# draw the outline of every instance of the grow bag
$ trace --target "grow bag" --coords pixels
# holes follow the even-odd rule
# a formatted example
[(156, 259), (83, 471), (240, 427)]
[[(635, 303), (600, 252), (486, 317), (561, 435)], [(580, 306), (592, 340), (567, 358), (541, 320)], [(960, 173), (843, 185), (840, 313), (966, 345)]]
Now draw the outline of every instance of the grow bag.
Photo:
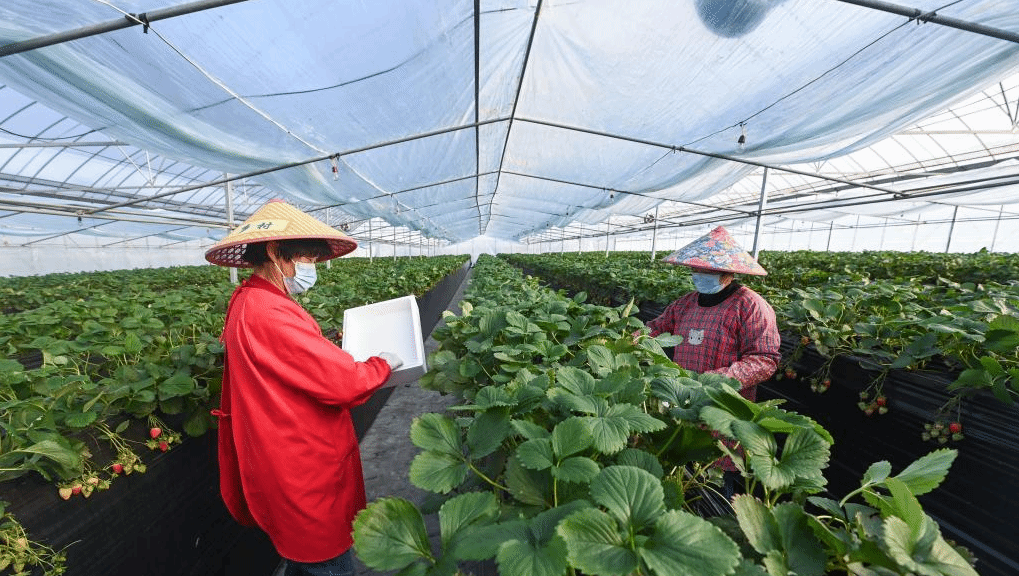
[[(831, 364), (831, 388), (822, 394), (812, 392), (807, 378), (826, 361), (809, 346), (793, 366), (799, 377), (795, 380), (770, 380), (759, 385), (758, 400), (785, 399), (784, 408), (810, 416), (831, 432), (835, 440), (827, 473), (829, 495), (839, 499), (858, 487), (865, 470), (874, 462), (884, 460), (892, 464), (893, 475), (918, 458), (941, 447), (957, 448), (958, 454), (945, 481), (935, 490), (918, 498), (925, 510), (940, 526), (944, 537), (970, 549), (978, 560), (976, 567), (981, 576), (1014, 576), (1019, 573), (1019, 503), (1015, 496), (1019, 490), (1019, 408), (1003, 404), (987, 392), (963, 401), (959, 418), (963, 425), (964, 440), (943, 444), (922, 440), (925, 423), (933, 422), (949, 397), (946, 388), (957, 376), (943, 371), (891, 371), (882, 385), (889, 409), (888, 414), (868, 416), (858, 408), (859, 395), (873, 380), (877, 373), (864, 369), (858, 360), (850, 357), (838, 358)], [(788, 357), (800, 336), (783, 336), (783, 355)]]
[[(187, 438), (167, 452), (137, 451), (147, 466), (147, 473), (117, 477), (109, 490), (95, 491), (88, 499), (78, 496), (62, 501), (55, 486), (34, 474), (0, 484), (0, 499), (9, 502), (8, 511), (23, 524), (30, 538), (58, 550), (67, 548), (66, 576), (271, 576), (281, 562), (267, 536), (259, 530), (238, 525), (228, 513), (220, 498), (216, 434), (212, 432), (196, 438)], [(424, 332), (430, 333), (469, 272), (469, 262), (417, 299)], [(360, 440), (394, 390), (388, 386), (377, 391), (366, 403), (351, 410), (355, 431)], [(113, 456), (103, 444), (88, 442), (96, 463), (109, 462)], [(147, 438), (147, 424), (135, 421), (123, 435), (132, 438)], [(167, 423), (176, 430), (182, 429), (180, 423), (166, 417)]]

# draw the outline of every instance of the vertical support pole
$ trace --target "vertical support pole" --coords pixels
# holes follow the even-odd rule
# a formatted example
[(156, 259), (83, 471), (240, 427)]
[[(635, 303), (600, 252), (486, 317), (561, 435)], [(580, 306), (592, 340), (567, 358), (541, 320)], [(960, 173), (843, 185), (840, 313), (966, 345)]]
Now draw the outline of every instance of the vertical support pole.
[(879, 246), (879, 250), (884, 250), (884, 244), (887, 226), (888, 226), (888, 218), (884, 218), (884, 225), (882, 228), (881, 236)]
[(920, 223), (920, 216), (918, 213), (917, 217), (917, 221), (914, 227), (914, 230), (911, 242), (911, 246), (910, 251), (915, 251), (916, 241), (919, 229)]
[(393, 261), (395, 262), (397, 259), (397, 240), (396, 227), (392, 225), (392, 234), (393, 238), (392, 242), (393, 254)]
[[(227, 180), (225, 189), (227, 217), (227, 221), (230, 231), (232, 231), (234, 226), (233, 201), (233, 190), (232, 181)], [(229, 267), (229, 278), (231, 283), (236, 284), (238, 283), (238, 275), (237, 268), (233, 267)], [(230, 177), (227, 173), (225, 176)]]
[(368, 243), (369, 263), (373, 262), (373, 251), (372, 228), (372, 220), (373, 219), (369, 218), (368, 223)]
[(852, 251), (854, 251), (858, 232), (859, 228), (860, 217), (858, 214), (855, 226), (853, 228), (853, 236), (850, 249)]
[[(327, 207), (325, 210), (326, 214), (326, 222), (331, 228), (332, 226), (331, 221), (330, 208)], [(332, 259), (326, 261), (326, 269), (331, 269)]]
[(1003, 212), (1004, 205), (1001, 205), (999, 211), (999, 216), (995, 226), (994, 232), (992, 237), (992, 241), (990, 246), (989, 251), (993, 252), (995, 248), (996, 240), (998, 233)]
[(831, 222), (830, 224), (828, 236), (826, 246), (826, 252), (830, 251), (830, 243), (831, 241), (834, 224), (834, 222)]
[(957, 205), (953, 211), (953, 216), (949, 231), (945, 249), (945, 253), (948, 253), (950, 248), (952, 237), (954, 230), (957, 215), (959, 207)]
[(606, 221), (605, 247), (605, 257), (607, 258), (609, 254), (609, 237), (611, 225), (611, 215), (610, 213)]
[(758, 258), (759, 248), (758, 244), (763, 213), (767, 203), (766, 184), (768, 171), (768, 167), (765, 167), (763, 175), (757, 216), (754, 237), (752, 254), (755, 260)]
[(655, 209), (654, 221), (651, 250), (651, 261), (655, 261), (656, 257), (656, 253), (657, 233), (658, 229), (659, 205)]
[(583, 253), (582, 246), (583, 239), (585, 232), (582, 222), (580, 225), (581, 232), (578, 238), (578, 254)]
[(561, 229), (560, 248), (560, 253), (564, 255), (565, 249), (565, 227), (564, 225)]

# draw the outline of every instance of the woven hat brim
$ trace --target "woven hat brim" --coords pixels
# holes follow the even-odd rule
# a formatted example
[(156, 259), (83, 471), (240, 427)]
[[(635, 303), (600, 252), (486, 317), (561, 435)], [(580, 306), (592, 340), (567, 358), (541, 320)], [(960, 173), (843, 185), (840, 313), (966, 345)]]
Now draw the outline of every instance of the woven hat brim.
[(678, 262), (665, 261), (672, 264), (687, 266), (693, 268), (708, 270), (723, 273), (731, 273), (748, 275), (763, 276), (768, 274), (766, 270), (758, 264), (753, 267), (737, 266), (720, 267), (699, 259), (693, 258)]
[(695, 240), (664, 258), (664, 262), (677, 265), (682, 265), (719, 272), (761, 276), (767, 275), (767, 271), (757, 263), (756, 259), (742, 248), (723, 227), (719, 226), (707, 234)]
[(334, 237), (297, 235), (293, 236), (282, 236), (266, 240), (248, 241), (239, 241), (215, 246), (205, 253), (205, 259), (213, 264), (227, 267), (250, 268), (254, 265), (243, 258), (248, 244), (273, 240), (304, 239), (323, 239), (327, 241), (331, 251), (329, 255), (319, 258), (316, 262), (321, 262), (342, 256), (354, 251), (357, 247), (356, 242), (351, 239), (338, 239)]
[(249, 244), (280, 240), (305, 239), (323, 239), (329, 244), (330, 253), (318, 259), (319, 262), (342, 256), (356, 249), (357, 243), (346, 235), (285, 202), (279, 201), (270, 201), (255, 212), (243, 223), (206, 251), (205, 256), (206, 260), (217, 265), (231, 267), (250, 267), (254, 265), (244, 259), (244, 254)]

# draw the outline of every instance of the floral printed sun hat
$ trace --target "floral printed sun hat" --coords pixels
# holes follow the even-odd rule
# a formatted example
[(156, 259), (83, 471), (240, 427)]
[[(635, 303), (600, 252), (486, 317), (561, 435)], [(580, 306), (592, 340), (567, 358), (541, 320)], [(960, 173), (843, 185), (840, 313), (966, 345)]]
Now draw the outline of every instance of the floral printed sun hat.
[(220, 266), (248, 268), (253, 266), (243, 258), (247, 244), (273, 240), (296, 239), (324, 239), (329, 245), (331, 254), (318, 260), (320, 262), (341, 256), (355, 250), (357, 245), (353, 239), (282, 200), (271, 200), (256, 211), (243, 223), (206, 251), (205, 256), (207, 261)]
[(767, 271), (757, 263), (755, 259), (741, 247), (723, 227), (719, 226), (710, 232), (667, 256), (663, 260), (668, 263), (716, 271), (752, 275), (767, 275)]

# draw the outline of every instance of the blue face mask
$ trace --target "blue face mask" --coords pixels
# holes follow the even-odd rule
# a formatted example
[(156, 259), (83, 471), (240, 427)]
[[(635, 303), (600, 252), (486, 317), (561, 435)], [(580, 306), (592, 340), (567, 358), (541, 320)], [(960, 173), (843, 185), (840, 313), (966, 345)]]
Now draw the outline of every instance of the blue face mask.
[(714, 294), (720, 292), (725, 286), (721, 281), (721, 275), (717, 274), (711, 274), (696, 272), (691, 272), (693, 283), (698, 293), (705, 294)]
[(317, 275), (315, 264), (311, 263), (295, 262), (295, 277), (288, 277), (282, 274), (284, 284), (289, 294), (299, 294), (308, 290), (316, 283)]

